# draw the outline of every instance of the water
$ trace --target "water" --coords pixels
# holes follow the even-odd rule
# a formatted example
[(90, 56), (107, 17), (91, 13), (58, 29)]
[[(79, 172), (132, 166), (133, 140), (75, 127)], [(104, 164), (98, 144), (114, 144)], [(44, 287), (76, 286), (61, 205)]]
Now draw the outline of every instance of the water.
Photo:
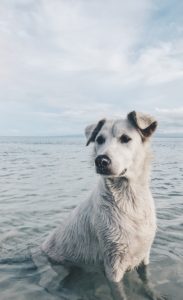
[[(73, 300), (80, 299), (106, 299), (111, 300), (110, 292), (104, 278), (97, 274), (74, 274), (64, 287), (59, 286), (59, 278), (50, 267), (36, 268), (33, 262), (27, 258), (31, 250), (40, 245), (50, 231), (60, 223), (74, 207), (87, 197), (96, 180), (90, 160), (90, 149), (86, 147), (84, 137), (64, 137), (10, 138), (0, 137), (0, 159), (1, 163), (0, 174), (0, 210), (1, 214), (0, 223), (0, 300), (27, 300), (38, 299), (43, 300), (69, 299)], [(157, 209), (158, 223), (158, 230), (151, 254), (150, 274), (153, 285), (160, 291), (167, 294), (177, 300), (182, 300), (183, 276), (183, 217), (183, 138), (156, 138), (153, 142), (155, 156), (152, 175), (152, 188)], [(130, 299), (146, 299), (143, 295), (140, 282), (134, 272), (125, 276), (126, 289)]]

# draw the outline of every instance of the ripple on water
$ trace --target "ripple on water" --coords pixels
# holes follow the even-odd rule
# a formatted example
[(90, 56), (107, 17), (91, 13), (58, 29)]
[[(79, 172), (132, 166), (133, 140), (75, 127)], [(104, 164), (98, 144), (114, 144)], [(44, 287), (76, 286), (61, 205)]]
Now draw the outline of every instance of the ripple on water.
[[(97, 274), (76, 274), (65, 287), (59, 285), (59, 278), (49, 265), (40, 265), (36, 266), (30, 255), (30, 249), (38, 247), (50, 232), (59, 224), (67, 218), (69, 214), (87, 195), (96, 181), (93, 168), (89, 162), (90, 158), (88, 151), (84, 146), (84, 138), (24, 138), (0, 139), (1, 146), (0, 151), (1, 162), (0, 177), (0, 196), (1, 222), (0, 231), (1, 235), (0, 242), (0, 300), (30, 300), (34, 299), (47, 300), (67, 299), (71, 300), (84, 299), (112, 300), (109, 289), (103, 277)], [(183, 224), (182, 220), (183, 210), (183, 186), (182, 182), (183, 172), (183, 158), (182, 154), (183, 144), (183, 139), (176, 140), (168, 139), (155, 139), (153, 145), (155, 156), (153, 165), (152, 180), (151, 184), (157, 208), (158, 226), (157, 234), (152, 249), (150, 270), (152, 282), (156, 285), (157, 289), (170, 295), (173, 299), (182, 300), (183, 274), (182, 246), (183, 242)], [(130, 273), (125, 276), (130, 279), (125, 281), (127, 291), (130, 299), (145, 300), (135, 273)]]

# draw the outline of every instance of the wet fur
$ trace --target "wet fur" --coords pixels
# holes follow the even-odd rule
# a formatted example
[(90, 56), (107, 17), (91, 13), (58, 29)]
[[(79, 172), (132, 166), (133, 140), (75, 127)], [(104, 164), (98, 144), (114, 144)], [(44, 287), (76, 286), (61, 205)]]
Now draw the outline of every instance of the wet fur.
[[(149, 185), (149, 181), (151, 158), (151, 153), (148, 139), (142, 147), (139, 141), (138, 141), (140, 156), (133, 161), (133, 170), (129, 171), (125, 177), (110, 177), (100, 176), (99, 181), (89, 198), (78, 206), (63, 225), (57, 228), (47, 239), (42, 246), (42, 249), (51, 260), (56, 263), (60, 263), (66, 266), (74, 265), (83, 267), (83, 268), (91, 266), (95, 269), (100, 269), (104, 271), (111, 287), (113, 298), (123, 300), (127, 298), (122, 287), (119, 283), (126, 271), (139, 267), (141, 277), (143, 278), (142, 271), (149, 262), (150, 249), (153, 242), (156, 230), (156, 218), (154, 204)], [(96, 137), (102, 127), (100, 122), (99, 127), (99, 131), (96, 133), (96, 126), (90, 126), (87, 132), (88, 141), (92, 142), (94, 134)], [(150, 299), (165, 299), (160, 297), (156, 297), (153, 292), (149, 292)], [(138, 140), (138, 132), (133, 132), (134, 136)], [(94, 156), (98, 154), (95, 147)], [(136, 129), (130, 128), (131, 132)], [(105, 133), (108, 130), (106, 126)], [(127, 124), (127, 128), (131, 125)], [(92, 136), (93, 129), (95, 131)]]

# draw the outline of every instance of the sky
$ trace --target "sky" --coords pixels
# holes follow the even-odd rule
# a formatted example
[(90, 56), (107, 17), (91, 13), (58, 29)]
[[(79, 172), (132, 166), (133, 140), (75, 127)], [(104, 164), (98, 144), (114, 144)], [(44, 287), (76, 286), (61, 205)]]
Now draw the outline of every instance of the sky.
[(27, 135), (64, 135), (83, 134), (85, 127), (89, 124), (97, 122), (100, 118), (123, 118), (131, 110), (146, 112), (155, 116), (159, 123), (159, 134), (183, 134), (183, 1), (177, 0), (89, 0), (0, 0), (0, 135), (6, 136)]

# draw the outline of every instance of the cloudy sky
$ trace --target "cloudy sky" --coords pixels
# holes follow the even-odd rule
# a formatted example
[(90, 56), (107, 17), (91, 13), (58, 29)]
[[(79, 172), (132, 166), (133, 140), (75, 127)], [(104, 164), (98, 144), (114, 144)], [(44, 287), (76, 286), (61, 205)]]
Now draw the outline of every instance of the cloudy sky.
[(102, 117), (125, 116), (128, 111), (135, 110), (147, 112), (156, 116), (159, 121), (159, 133), (183, 134), (183, 1), (177, 0), (70, 0), (0, 0), (0, 7), (0, 135), (52, 135), (81, 134), (86, 125), (97, 120)]

